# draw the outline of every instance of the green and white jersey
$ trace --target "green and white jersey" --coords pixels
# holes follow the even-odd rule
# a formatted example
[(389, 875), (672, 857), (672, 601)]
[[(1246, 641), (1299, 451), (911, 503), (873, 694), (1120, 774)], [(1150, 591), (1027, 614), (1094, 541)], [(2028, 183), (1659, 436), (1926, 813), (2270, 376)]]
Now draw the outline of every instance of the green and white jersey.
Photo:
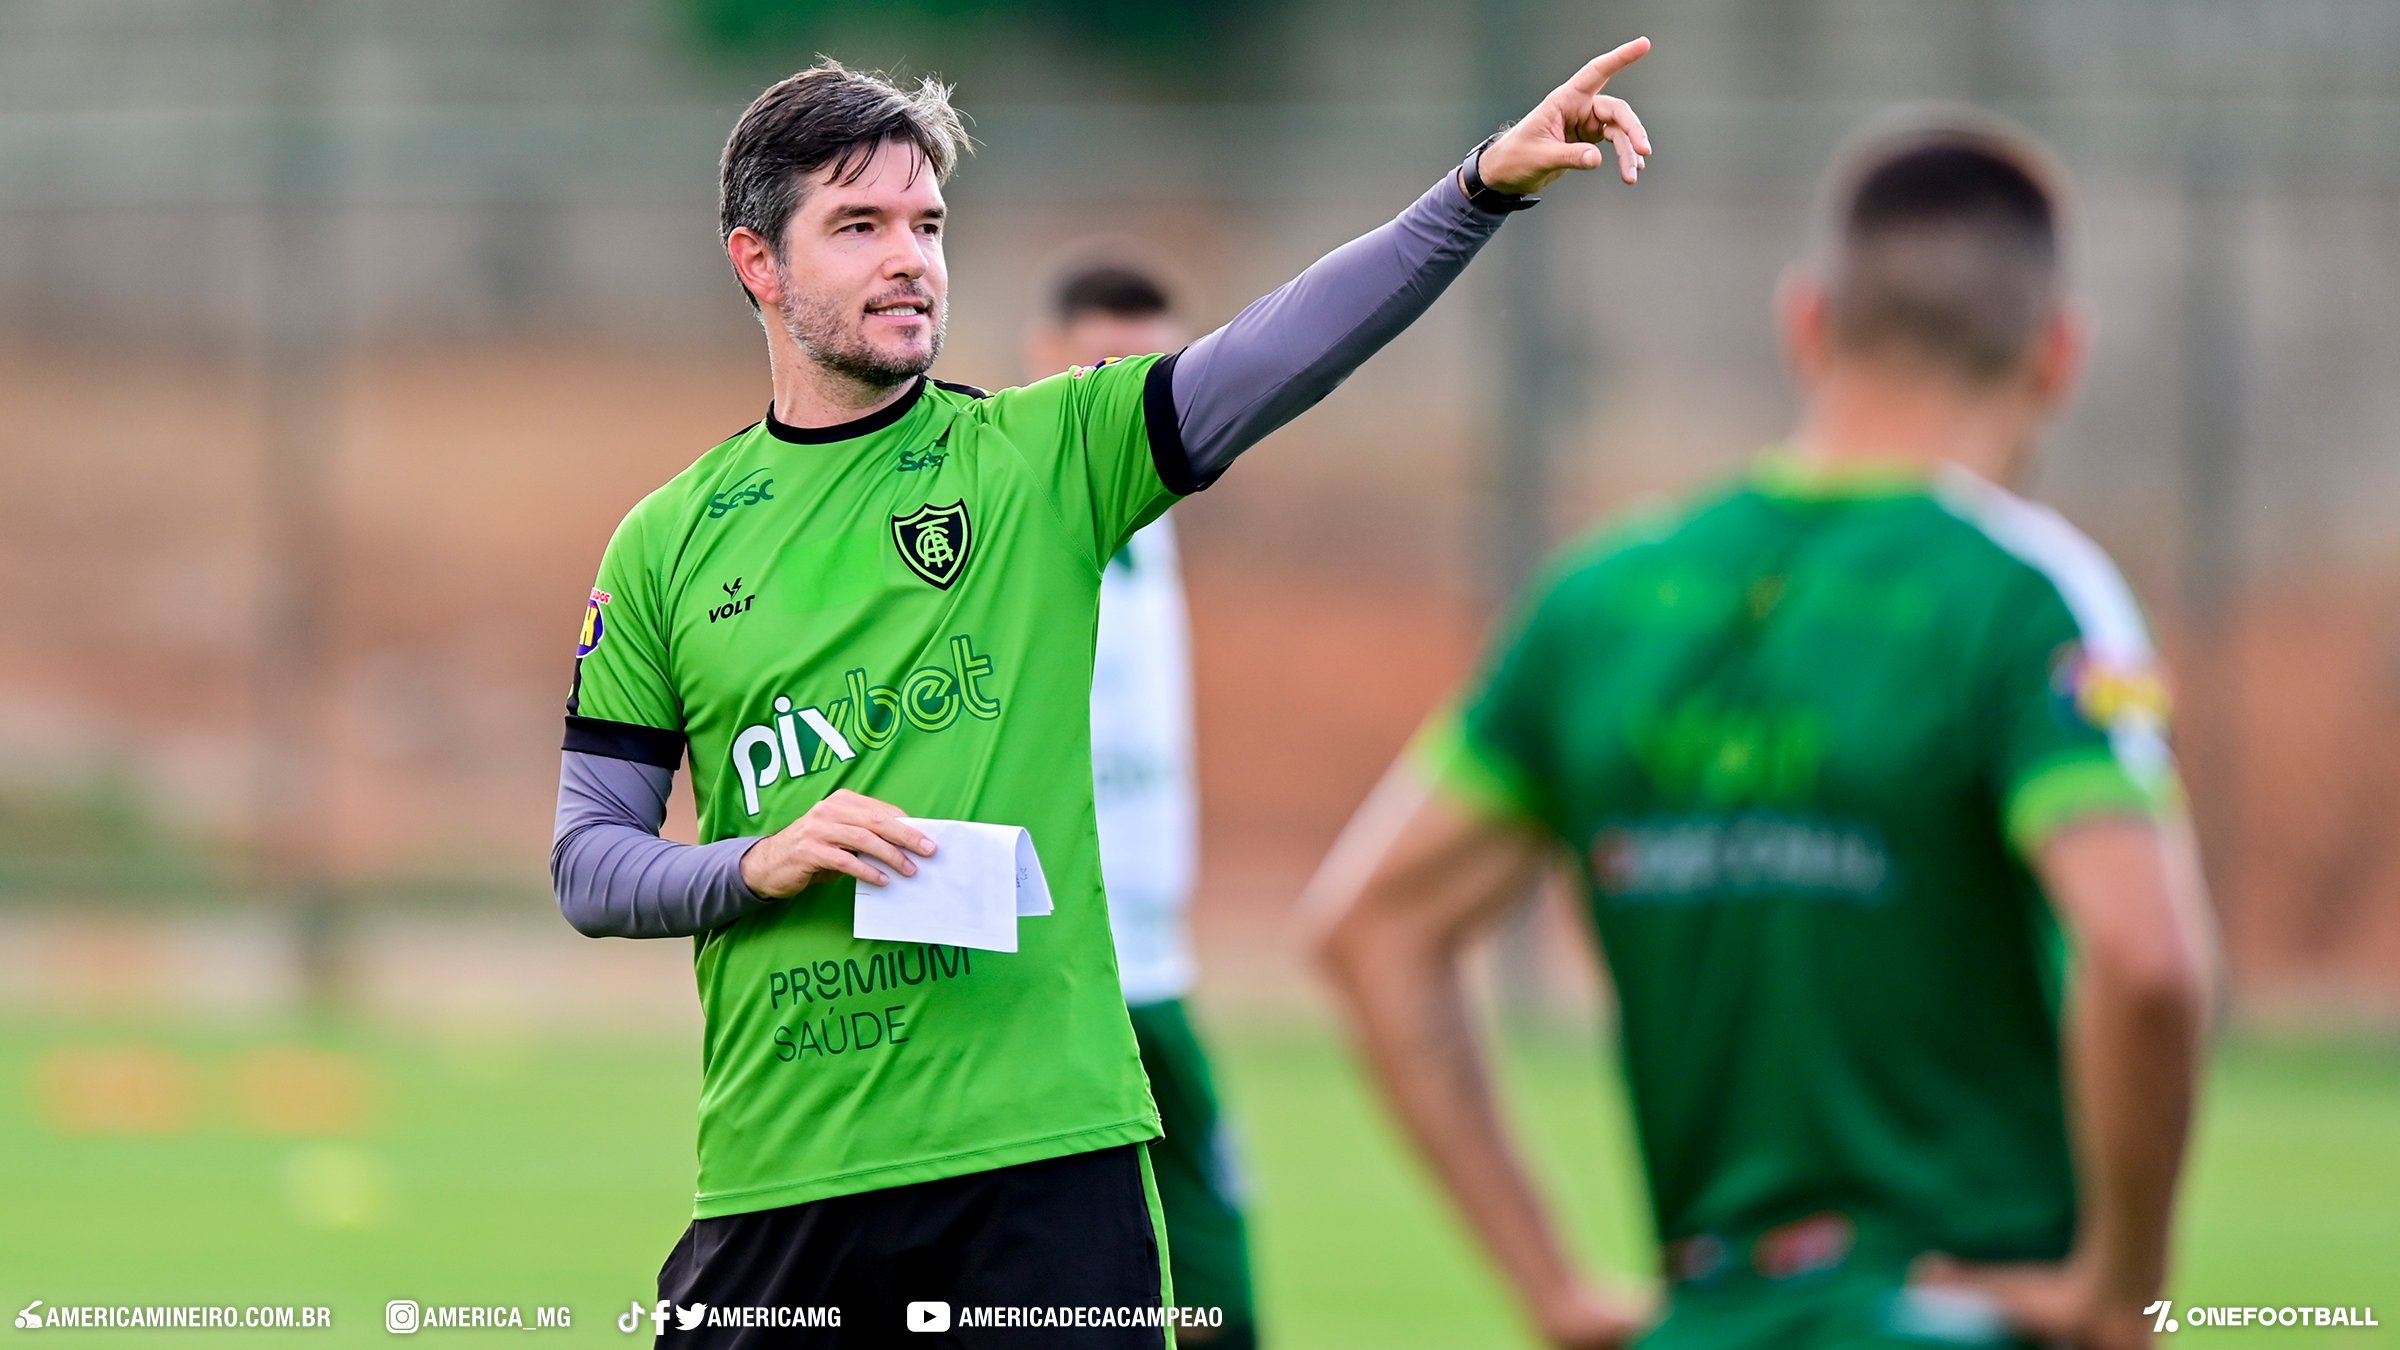
[(1128, 1004), (1143, 1005), (1184, 997), (1197, 977), (1186, 917), (1196, 874), (1198, 819), (1193, 744), (1188, 621), (1172, 519), (1164, 516), (1135, 535), (1111, 561), (1103, 577), (1091, 711), (1100, 846), (1123, 990)]
[(1463, 700), (1428, 726), (1412, 753), (1448, 796), (1481, 812), (1536, 824), (1569, 850), (1621, 1002), (1622, 1051), (1660, 1235), (1702, 1254), (1829, 1210), (1899, 1246), (1990, 1259), (2063, 1256), (2076, 1214), (2059, 1065), (2063, 935), (2027, 861), (2055, 830), (2096, 813), (2161, 813), (2175, 801), (2158, 664), (2134, 599), (2100, 550), (2055, 514), (1969, 476), (1825, 475), (1772, 455), (1757, 475), (1669, 517), (1632, 523), (1571, 551), (1554, 567)]
[(1181, 455), (1157, 357), (1133, 357), (993, 394), (926, 381), (887, 409), (844, 427), (805, 431), (763, 422), (722, 443), (634, 508), (611, 539), (589, 601), (566, 749), (674, 767), (688, 748), (703, 842), (778, 831), (836, 788), (851, 788), (920, 816), (1023, 825), (1033, 836), (1057, 909), (1024, 925), (1016, 954), (853, 939), (853, 881), (825, 882), (696, 938), (695, 973), (705, 1024), (695, 1217), (733, 1214), (978, 1171), (1157, 1137), (1159, 1129), (1118, 987), (1096, 842), (1090, 733), (1094, 635), (1102, 568), (1130, 536), (1174, 501), (1153, 460), (1153, 434)]

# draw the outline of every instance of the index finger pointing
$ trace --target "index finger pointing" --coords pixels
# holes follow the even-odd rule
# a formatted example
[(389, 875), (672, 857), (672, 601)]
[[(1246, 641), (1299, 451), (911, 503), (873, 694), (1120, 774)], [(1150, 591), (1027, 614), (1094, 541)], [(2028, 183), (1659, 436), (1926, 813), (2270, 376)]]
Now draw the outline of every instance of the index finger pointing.
[(1650, 39), (1639, 37), (1589, 61), (1568, 82), (1568, 88), (1587, 94), (1599, 92), (1608, 80), (1637, 61), (1651, 49)]

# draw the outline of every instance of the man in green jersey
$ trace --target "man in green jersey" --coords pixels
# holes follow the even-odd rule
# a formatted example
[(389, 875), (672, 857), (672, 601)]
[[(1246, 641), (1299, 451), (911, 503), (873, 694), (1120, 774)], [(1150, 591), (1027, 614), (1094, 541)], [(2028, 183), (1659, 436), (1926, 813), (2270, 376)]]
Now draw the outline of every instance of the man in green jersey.
[[(1187, 1003), (1197, 975), (1187, 912), (1195, 884), (1198, 843), (1198, 787), (1193, 751), (1190, 640), (1176, 538), (1170, 514), (1141, 529), (1110, 560), (1103, 574), (1092, 697), (1095, 806), (1102, 868), (1120, 981), (1146, 1077), (1165, 1133), (1148, 1148), (1168, 1239), (1171, 1282), (1179, 1305), (1209, 1310), (1213, 1325), (1185, 1327), (1178, 1339), (1193, 1350), (1248, 1350), (1258, 1344), (1242, 1187), (1230, 1127), (1222, 1114), (1207, 1050)], [(1045, 318), (1027, 334), (1028, 362), (1036, 373), (1097, 364), (1116, 354), (1178, 348), (1185, 335), (1158, 269), (1131, 257), (1109, 252), (1066, 266), (1051, 283)]]
[(2057, 178), (2023, 137), (1965, 119), (1870, 140), (1833, 177), (1820, 238), (1781, 295), (1782, 335), (1804, 395), (1799, 428), (1745, 478), (1575, 545), (1543, 577), (1464, 695), (1431, 722), (1350, 828), (1316, 882), (1324, 959), (1395, 1112), (1550, 1342), (1614, 1347), (1642, 1335), (1647, 1317), (1578, 1277), (1499, 1120), (1460, 987), (1462, 951), (1520, 899), (1543, 857), (1562, 856), (1581, 891), (1616, 989), (1625, 1072), (1667, 1281), (1666, 1313), (1642, 1343), (1655, 1347), (2135, 1344), (2165, 1275), (2170, 1207), (2195, 1086), (2210, 963), (2204, 895), (2169, 763), (2159, 665), (2135, 602), (2101, 551), (2060, 517), (2009, 492), (2078, 365), (2078, 331), (2061, 293)]
[[(767, 335), (774, 398), (765, 418), (708, 451), (626, 515), (604, 553), (582, 615), (551, 866), (562, 912), (592, 936), (690, 937), (705, 1025), (694, 1219), (663, 1268), (653, 1319), (705, 1344), (876, 1344), (917, 1330), (963, 1342), (1159, 1346), (1166, 1289), (1146, 1141), (1159, 1135), (1112, 958), (1094, 822), (1090, 742), (1094, 623), (1104, 565), (1134, 532), (1325, 394), (1429, 305), (1509, 214), (1566, 171), (1599, 167), (1608, 144), (1629, 184), (1650, 146), (1631, 109), (1601, 86), (1648, 50), (1640, 40), (1595, 59), (1400, 212), (1180, 352), (1090, 365), (999, 394), (928, 379), (946, 321), (943, 182), (963, 137), (939, 84), (908, 91), (828, 62), (770, 87), (739, 119), (721, 159), (720, 224), (729, 262)], [(1013, 952), (856, 937), (855, 890), (944, 865), (915, 819), (1022, 826), (1036, 847), (1055, 912), (1022, 921)], [(674, 769), (689, 757), (703, 843), (658, 839)]]

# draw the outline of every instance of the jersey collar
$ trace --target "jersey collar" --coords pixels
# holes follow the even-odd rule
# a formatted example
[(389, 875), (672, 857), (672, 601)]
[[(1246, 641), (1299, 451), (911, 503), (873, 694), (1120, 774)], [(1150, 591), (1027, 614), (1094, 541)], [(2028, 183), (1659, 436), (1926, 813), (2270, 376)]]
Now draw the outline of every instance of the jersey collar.
[(905, 392), (886, 406), (857, 419), (828, 426), (804, 428), (783, 423), (775, 416), (771, 402), (765, 420), (766, 429), (774, 438), (788, 443), (819, 444), (843, 441), (875, 433), (895, 424), (913, 409), (924, 392), (927, 380), (921, 375), (914, 379)]
[(1760, 453), (1750, 477), (1755, 488), (1766, 495), (1791, 500), (1871, 500), (1930, 495), (1935, 491), (1945, 475), (1940, 467), (1899, 460), (1857, 460), (1827, 463), (1805, 459), (1788, 446), (1776, 445)]

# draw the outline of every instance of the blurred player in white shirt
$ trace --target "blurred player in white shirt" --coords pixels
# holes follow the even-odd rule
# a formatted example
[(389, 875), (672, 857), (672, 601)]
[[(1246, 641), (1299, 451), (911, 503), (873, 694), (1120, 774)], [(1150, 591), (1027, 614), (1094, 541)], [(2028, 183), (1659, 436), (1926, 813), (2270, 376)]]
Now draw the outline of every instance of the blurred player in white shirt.
[[(1174, 1299), (1179, 1306), (1223, 1309), (1222, 1326), (1179, 1328), (1178, 1344), (1229, 1350), (1257, 1345), (1242, 1197), (1206, 1054), (1184, 1003), (1197, 977), (1186, 917), (1195, 881), (1198, 839), (1188, 623), (1171, 513), (1138, 532), (1109, 563), (1103, 576), (1092, 701), (1094, 772), (1102, 862), (1122, 986), (1166, 1134), (1149, 1148), (1166, 1220)], [(1177, 350), (1188, 339), (1162, 280), (1143, 263), (1115, 257), (1062, 270), (1045, 290), (1045, 315), (1027, 339), (1028, 374), (1037, 377), (1127, 354)]]

